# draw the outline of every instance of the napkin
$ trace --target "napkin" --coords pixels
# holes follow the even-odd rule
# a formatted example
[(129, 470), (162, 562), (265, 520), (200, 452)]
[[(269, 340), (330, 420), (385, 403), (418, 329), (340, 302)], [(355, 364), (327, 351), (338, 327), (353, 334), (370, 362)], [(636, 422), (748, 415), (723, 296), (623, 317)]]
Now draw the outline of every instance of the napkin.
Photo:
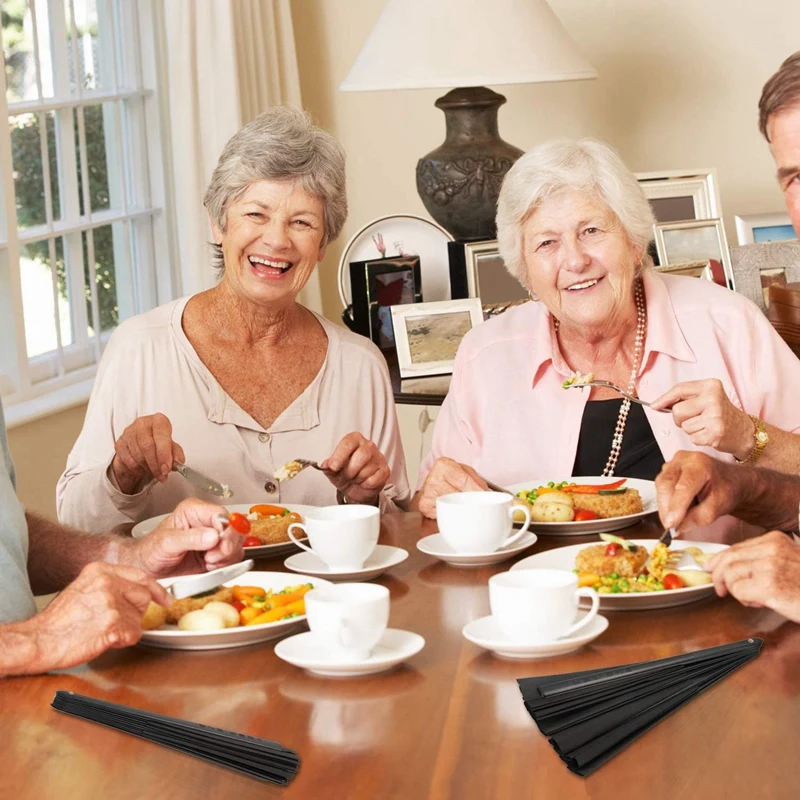
[(672, 712), (758, 655), (763, 644), (763, 639), (751, 638), (743, 641), (653, 661), (556, 675), (519, 679), (518, 683), (525, 705), (538, 727), (570, 770), (582, 776), (587, 776)]
[(202, 759), (255, 778), (285, 786), (295, 775), (299, 767), (299, 758), (296, 752), (272, 741), (92, 698), (66, 691), (57, 691), (51, 706), (56, 710), (110, 727)]

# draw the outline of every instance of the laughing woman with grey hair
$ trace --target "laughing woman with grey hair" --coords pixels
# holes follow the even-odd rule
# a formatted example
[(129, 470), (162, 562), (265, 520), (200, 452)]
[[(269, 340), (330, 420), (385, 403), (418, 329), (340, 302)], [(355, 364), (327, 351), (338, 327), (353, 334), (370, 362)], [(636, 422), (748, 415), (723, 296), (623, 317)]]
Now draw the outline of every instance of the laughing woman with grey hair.
[[(83, 429), (57, 487), (60, 520), (93, 531), (170, 512), (186, 495), (209, 497), (172, 470), (181, 461), (231, 487), (235, 503), (297, 504), (370, 503), (389, 511), (404, 506), (410, 496), (386, 361), (370, 341), (333, 324), (299, 304), (296, 299), (346, 220), (345, 155), (338, 141), (314, 125), (306, 113), (286, 106), (266, 111), (233, 136), (224, 149), (203, 199), (209, 214), (220, 281), (213, 289), (165, 305), (120, 324), (102, 358)], [(281, 467), (299, 456), (321, 462), (322, 470), (308, 469), (283, 484)]]
[[(647, 249), (652, 237), (653, 214), (640, 186), (612, 148), (600, 141), (587, 140), (544, 143), (521, 157), (507, 174), (500, 193), (497, 217), (499, 248), (508, 269), (530, 292), (533, 300), (479, 326), (464, 338), (457, 354), (450, 390), (436, 423), (432, 450), (422, 467), (416, 504), (426, 516), (435, 516), (436, 497), (454, 491), (487, 489), (486, 479), (505, 486), (538, 478), (560, 479), (571, 476), (619, 476), (652, 479), (678, 450), (703, 450), (720, 459), (760, 464), (786, 472), (800, 472), (800, 407), (795, 400), (800, 387), (800, 364), (757, 307), (738, 294), (703, 280), (655, 272)], [(606, 387), (564, 392), (562, 383), (577, 372), (605, 380), (652, 401), (649, 407), (633, 404)]]

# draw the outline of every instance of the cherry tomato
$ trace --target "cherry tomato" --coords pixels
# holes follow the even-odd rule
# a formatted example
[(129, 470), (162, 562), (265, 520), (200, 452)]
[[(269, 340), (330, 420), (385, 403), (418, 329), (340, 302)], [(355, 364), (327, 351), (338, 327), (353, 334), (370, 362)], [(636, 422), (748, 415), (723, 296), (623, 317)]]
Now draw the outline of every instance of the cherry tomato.
[(574, 517), (574, 521), (584, 521), (595, 520), (599, 518), (599, 515), (595, 511), (588, 509), (580, 509), (575, 512)]
[(684, 588), (683, 582), (679, 576), (670, 572), (664, 576), (662, 582), (666, 590), (670, 590)]
[(228, 515), (228, 522), (229, 526), (239, 533), (243, 535), (249, 534), (251, 529), (250, 522), (242, 513), (233, 512)]
[(236, 610), (240, 612), (246, 607), (244, 603), (240, 601), (236, 600), (235, 600), (230, 603)]
[(606, 556), (612, 556), (612, 557), (617, 555), (620, 549), (620, 545), (616, 543), (612, 542), (607, 545), (604, 552)]
[(250, 547), (261, 546), (262, 542), (257, 537), (253, 536), (248, 536), (244, 539), (243, 546), (244, 548)]
[(269, 517), (272, 516), (282, 516), (287, 512), (287, 508), (281, 506), (266, 504), (258, 504), (250, 507), (250, 513), (255, 513), (261, 516)]

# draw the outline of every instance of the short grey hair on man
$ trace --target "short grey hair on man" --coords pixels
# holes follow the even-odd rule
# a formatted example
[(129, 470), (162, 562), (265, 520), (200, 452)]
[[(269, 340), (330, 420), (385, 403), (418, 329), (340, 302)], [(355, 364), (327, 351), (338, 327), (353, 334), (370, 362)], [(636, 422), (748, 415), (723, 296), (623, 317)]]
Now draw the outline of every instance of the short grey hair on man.
[[(347, 205), (344, 149), (335, 137), (315, 125), (307, 112), (290, 106), (276, 106), (260, 114), (235, 134), (225, 145), (204, 196), (204, 205), (220, 230), (225, 230), (229, 205), (243, 194), (251, 184), (261, 180), (295, 182), (306, 191), (319, 197), (323, 204), (323, 248), (339, 236), (347, 216)], [(224, 269), (221, 247), (215, 244), (215, 265)]]
[(653, 238), (654, 217), (649, 203), (635, 176), (628, 170), (615, 150), (604, 142), (589, 138), (578, 140), (555, 140), (535, 147), (519, 158), (506, 175), (498, 198), (497, 231), (499, 250), (508, 271), (527, 289), (527, 273), (523, 250), (523, 228), (531, 214), (549, 197), (563, 190), (582, 190), (594, 196), (614, 212), (635, 248), (641, 248), (644, 253), (638, 274), (654, 263), (646, 249)]

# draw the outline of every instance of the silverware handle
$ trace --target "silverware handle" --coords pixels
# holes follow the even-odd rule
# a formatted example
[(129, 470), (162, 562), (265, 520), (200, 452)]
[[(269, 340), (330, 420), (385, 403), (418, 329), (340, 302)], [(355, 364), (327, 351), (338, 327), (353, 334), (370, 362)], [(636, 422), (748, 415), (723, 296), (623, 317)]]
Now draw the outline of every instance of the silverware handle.
[(514, 497), (517, 497), (514, 493), (507, 489), (484, 478), (485, 483), (486, 483), (490, 490), (497, 492), (504, 493), (508, 494)]

